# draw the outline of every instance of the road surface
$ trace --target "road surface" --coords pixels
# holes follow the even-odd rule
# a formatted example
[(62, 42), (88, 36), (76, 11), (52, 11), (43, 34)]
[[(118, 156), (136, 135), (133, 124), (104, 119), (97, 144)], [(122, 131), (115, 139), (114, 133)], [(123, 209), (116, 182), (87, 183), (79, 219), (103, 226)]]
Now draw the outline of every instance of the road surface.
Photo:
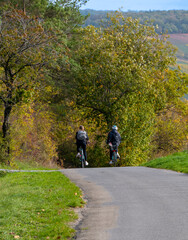
[(188, 240), (188, 175), (166, 170), (160, 170), (141, 167), (127, 167), (115, 168), (112, 167), (108, 168), (63, 169), (62, 173), (66, 175), (82, 189), (88, 202), (86, 208), (82, 211), (83, 217), (79, 224), (76, 226), (77, 234), (76, 239), (81, 240)]

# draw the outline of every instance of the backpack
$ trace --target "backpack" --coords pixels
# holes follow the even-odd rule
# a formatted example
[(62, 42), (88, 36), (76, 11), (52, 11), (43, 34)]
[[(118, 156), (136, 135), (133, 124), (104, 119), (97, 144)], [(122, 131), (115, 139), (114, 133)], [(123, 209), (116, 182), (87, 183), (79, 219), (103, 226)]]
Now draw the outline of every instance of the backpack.
[(78, 140), (82, 140), (82, 141), (87, 139), (86, 131), (78, 131), (77, 134), (77, 138)]

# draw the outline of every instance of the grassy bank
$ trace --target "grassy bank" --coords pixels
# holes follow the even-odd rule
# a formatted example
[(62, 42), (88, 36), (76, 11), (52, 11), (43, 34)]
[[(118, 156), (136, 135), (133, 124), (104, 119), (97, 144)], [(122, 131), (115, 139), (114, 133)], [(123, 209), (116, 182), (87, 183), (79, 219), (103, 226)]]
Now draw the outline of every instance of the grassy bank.
[(0, 176), (0, 239), (4, 240), (19, 239), (28, 240), (41, 239), (39, 240), (48, 239), (70, 239), (74, 234), (74, 230), (69, 225), (69, 223), (76, 220), (77, 216), (73, 210), (77, 207), (82, 207), (84, 203), (82, 198), (80, 189), (73, 184), (63, 175), (59, 172), (47, 173), (46, 172), (40, 173), (1, 173)]
[(186, 173), (188, 173), (188, 151), (182, 151), (184, 152), (179, 152), (169, 156), (158, 158), (149, 162), (146, 163), (141, 166), (144, 166), (154, 168), (167, 169), (176, 171)]
[[(14, 160), (14, 161), (10, 163), (10, 165), (5, 164), (1, 163), (0, 164), (0, 169), (7, 169), (24, 170), (48, 170), (51, 168), (48, 166), (45, 167), (44, 165), (37, 163), (39, 162), (29, 161), (24, 161), (26, 162), (22, 161)], [(55, 165), (50, 169), (58, 169), (56, 165)]]

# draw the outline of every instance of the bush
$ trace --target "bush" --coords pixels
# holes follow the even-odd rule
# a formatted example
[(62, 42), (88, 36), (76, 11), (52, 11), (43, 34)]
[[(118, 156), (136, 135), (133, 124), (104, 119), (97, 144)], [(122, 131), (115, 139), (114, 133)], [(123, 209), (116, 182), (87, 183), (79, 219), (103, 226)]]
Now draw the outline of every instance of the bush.
[(57, 159), (57, 146), (53, 138), (53, 132), (52, 130), (54, 122), (53, 117), (49, 111), (47, 106), (43, 105), (35, 105), (31, 103), (29, 104), (24, 104), (15, 109), (14, 113), (12, 114), (11, 123), (12, 123), (11, 130), (11, 149), (14, 159), (19, 158), (19, 159), (36, 161), (40, 163), (51, 163), (55, 159)]
[(11, 154), (9, 153), (8, 155), (9, 144), (9, 140), (6, 138), (5, 140), (2, 136), (2, 132), (0, 132), (0, 163), (6, 164), (10, 164), (11, 158)]
[(152, 157), (153, 158), (161, 156), (169, 155), (171, 153), (177, 152), (185, 149), (188, 143), (188, 112), (186, 109), (184, 112), (176, 107), (171, 107), (171, 108), (165, 111), (161, 112), (156, 121), (156, 132), (153, 139), (153, 143), (152, 143), (154, 147)]

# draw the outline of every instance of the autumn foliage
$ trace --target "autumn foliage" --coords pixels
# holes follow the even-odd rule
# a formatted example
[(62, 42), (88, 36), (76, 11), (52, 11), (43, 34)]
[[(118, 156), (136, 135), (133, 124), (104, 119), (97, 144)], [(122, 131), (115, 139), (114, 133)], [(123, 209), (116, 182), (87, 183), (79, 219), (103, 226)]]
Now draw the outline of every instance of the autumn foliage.
[[(75, 132), (80, 124), (84, 125), (91, 139), (91, 143), (88, 147), (88, 157), (91, 167), (108, 166), (109, 156), (106, 138), (108, 132), (113, 124), (118, 125), (123, 140), (119, 149), (121, 157), (119, 166), (137, 165), (155, 156), (181, 150), (187, 145), (187, 103), (181, 99), (187, 92), (188, 78), (176, 66), (175, 49), (165, 36), (159, 36), (152, 25), (141, 24), (138, 19), (126, 18), (119, 12), (109, 16), (108, 20), (99, 29), (92, 26), (82, 28), (78, 25), (84, 20), (79, 14), (76, 2), (80, 4), (85, 1), (70, 1), (69, 8), (63, 8), (62, 1), (48, 4), (47, 0), (39, 13), (40, 17), (35, 17), (36, 8), (32, 7), (25, 10), (21, 9), (21, 2), (12, 9), (2, 11), (1, 17), (0, 42), (0, 89), (2, 130), (0, 143), (1, 153), (1, 161), (12, 161), (18, 158), (24, 161), (32, 160), (44, 163), (58, 162), (65, 167), (79, 166), (79, 162), (76, 159)], [(70, 15), (75, 20), (71, 21)], [(67, 19), (66, 25), (63, 20)]]

